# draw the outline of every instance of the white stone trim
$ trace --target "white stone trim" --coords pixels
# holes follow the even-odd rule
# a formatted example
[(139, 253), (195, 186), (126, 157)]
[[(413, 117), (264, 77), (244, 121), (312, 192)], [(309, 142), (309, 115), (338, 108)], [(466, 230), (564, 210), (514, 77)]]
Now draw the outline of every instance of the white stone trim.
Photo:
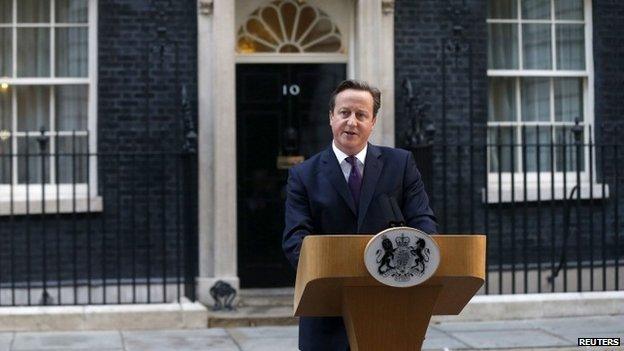
[(212, 180), (214, 173), (214, 159), (212, 151), (213, 114), (211, 110), (212, 106), (213, 72), (212, 66), (213, 20), (213, 16), (206, 16), (200, 12), (198, 16), (198, 148), (198, 221), (198, 251), (199, 277), (210, 276), (214, 274), (214, 255), (214, 238), (212, 225), (214, 221), (213, 211), (214, 205), (214, 190)]
[(382, 0), (358, 0), (356, 5), (354, 71), (354, 78), (364, 80), (375, 86), (379, 86), (382, 92), (382, 106), (377, 123), (370, 139), (373, 144), (389, 146), (394, 146), (394, 110), (394, 34), (394, 17), (389, 12), (385, 17), (382, 13)]
[(199, 274), (197, 286), (200, 301), (210, 303), (207, 299), (209, 286), (204, 285), (206, 281), (218, 280), (224, 277), (235, 277), (236, 283), (234, 287), (238, 288), (237, 278), (236, 181), (236, 146), (235, 99), (234, 4), (231, 0), (215, 0), (213, 4), (213, 16), (198, 13), (198, 109), (199, 141), (198, 145), (199, 181)]
[[(198, 0), (198, 101), (199, 137), (198, 141), (199, 173), (199, 275), (197, 279), (198, 295), (203, 303), (209, 301), (208, 289), (218, 280), (226, 280), (238, 289), (237, 265), (236, 140), (235, 63), (254, 59), (241, 58), (235, 51), (236, 37), (236, 0)], [(349, 78), (363, 79), (381, 88), (383, 105), (371, 141), (376, 144), (394, 146), (394, 12), (390, 11), (392, 0), (341, 0), (349, 3), (355, 16), (349, 31), (342, 29), (344, 38), (349, 38), (347, 69)], [(256, 62), (276, 62), (265, 57)], [(246, 8), (250, 6), (247, 1), (237, 4)]]
[(236, 171), (236, 126), (235, 77), (235, 35), (232, 24), (234, 20), (234, 2), (230, 0), (216, 0), (214, 4), (213, 33), (218, 40), (213, 41), (213, 59), (214, 67), (218, 69), (213, 76), (214, 85), (212, 102), (214, 126), (213, 140), (214, 168), (214, 195), (217, 202), (213, 208), (214, 214), (214, 276), (237, 276), (237, 208), (236, 185), (237, 180)]
[(0, 312), (0, 331), (6, 332), (25, 331), (23, 332), (42, 331), (106, 330), (149, 330), (206, 328), (208, 319), (208, 309), (197, 302), (191, 302), (183, 298), (179, 302), (158, 304), (103, 305), (69, 306), (35, 306), (1, 307)]
[(31, 200), (27, 201), (23, 199), (18, 199), (13, 201), (2, 199), (0, 202), (0, 216), (43, 214), (45, 209), (45, 214), (68, 213), (94, 213), (103, 211), (103, 201), (101, 196), (92, 196), (89, 200), (87, 197), (65, 198), (47, 198), (45, 202), (40, 199)]
[(395, 87), (394, 66), (394, 0), (382, 0), (382, 9), (383, 13), (382, 22), (381, 55), (381, 68), (380, 87), (382, 91), (382, 98), (383, 120), (377, 121), (383, 126), (381, 140), (379, 144), (390, 146), (395, 146), (395, 94), (394, 87)]
[(481, 321), (523, 319), (550, 318), (581, 316), (599, 316), (620, 314), (624, 313), (624, 291), (608, 291), (606, 292), (581, 292), (528, 294), (482, 295), (474, 296), (458, 316), (432, 316), (432, 323), (451, 321)]
[(346, 55), (338, 54), (262, 54), (249, 55), (236, 55), (236, 62), (239, 63), (348, 63), (349, 59)]
[[(526, 199), (524, 193), (524, 185), (521, 183), (516, 183), (514, 187), (509, 183), (504, 183), (500, 187), (498, 183), (490, 181), (487, 188), (487, 198), (485, 188), (481, 189), (482, 202), (490, 204), (518, 202), (533, 202), (540, 201), (563, 200), (569, 197), (572, 190), (576, 185), (576, 183), (568, 182), (564, 188), (564, 182), (556, 183), (552, 188), (550, 182), (551, 181), (540, 183), (539, 192), (537, 183), (527, 183), (526, 188)], [(580, 199), (585, 200), (591, 199), (596, 200), (605, 199), (609, 199), (609, 185), (600, 183), (591, 184), (588, 182), (580, 182)], [(577, 199), (576, 194), (570, 199), (574, 201)], [(513, 189), (513, 197), (512, 194), (512, 187)]]

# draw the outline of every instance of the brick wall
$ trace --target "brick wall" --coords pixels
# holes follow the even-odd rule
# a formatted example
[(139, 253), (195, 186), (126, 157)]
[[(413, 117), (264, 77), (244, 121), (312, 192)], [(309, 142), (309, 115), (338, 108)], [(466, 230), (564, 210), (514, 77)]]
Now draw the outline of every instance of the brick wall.
[(181, 174), (182, 119), (180, 89), (182, 84), (187, 86), (192, 116), (196, 115), (197, 80), (196, 1), (100, 0), (98, 4), (98, 70), (97, 133), (98, 191), (103, 200), (103, 211), (97, 213), (0, 217), (0, 281), (4, 283), (30, 281), (64, 281), (107, 278), (116, 279), (174, 276), (182, 259), (183, 238), (177, 237), (184, 227), (183, 199), (180, 195), (184, 180)]
[[(402, 86), (404, 79), (410, 79), (414, 88), (431, 107), (427, 113), (436, 126), (431, 192), (435, 211), (440, 223), (440, 231), (446, 233), (487, 232), (489, 240), (489, 262), (533, 262), (539, 259), (549, 261), (554, 249), (557, 262), (563, 249), (563, 238), (568, 235), (567, 257), (573, 261), (576, 256), (576, 244), (582, 245), (581, 260), (588, 260), (587, 249), (592, 246), (597, 258), (604, 253), (610, 258), (617, 254), (611, 247), (617, 240), (617, 229), (624, 232), (624, 223), (616, 221), (617, 213), (623, 214), (624, 194), (623, 190), (624, 174), (621, 170), (615, 178), (615, 167), (621, 165), (610, 150), (606, 157), (605, 173), (612, 195), (607, 201), (583, 201), (578, 204), (581, 217), (576, 217), (576, 201), (567, 208), (563, 201), (487, 205), (483, 203), (481, 191), (485, 186), (487, 102), (487, 53), (486, 0), (466, 1), (468, 13), (464, 12), (455, 23), (463, 27), (462, 36), (454, 35), (453, 20), (448, 4), (458, 7), (463, 2), (418, 1), (398, 0), (396, 4), (395, 21), (396, 138), (398, 146), (405, 146), (404, 130), (409, 128), (409, 119), (404, 108), (405, 96)], [(624, 62), (622, 37), (624, 4), (616, 1), (594, 1), (594, 37), (596, 122), (608, 125), (605, 138), (621, 140), (624, 130), (614, 125), (622, 125), (623, 75), (621, 68)], [(445, 45), (457, 39), (460, 44), (458, 52), (454, 44), (445, 50)], [(603, 138), (599, 130), (596, 139)], [(601, 225), (603, 212), (605, 225)], [(621, 150), (618, 159), (623, 158)]]

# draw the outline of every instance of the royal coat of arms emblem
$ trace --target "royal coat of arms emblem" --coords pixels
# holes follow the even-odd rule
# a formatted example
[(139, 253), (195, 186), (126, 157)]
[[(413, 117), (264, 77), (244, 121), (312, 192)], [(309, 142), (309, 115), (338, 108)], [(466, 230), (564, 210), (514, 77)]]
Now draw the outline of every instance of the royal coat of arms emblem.
[(382, 231), (370, 240), (365, 251), (365, 265), (373, 277), (384, 284), (397, 287), (408, 287), (422, 283), (434, 274), (440, 262), (440, 254), (438, 246), (432, 238), (424, 232), (408, 227), (397, 227)]

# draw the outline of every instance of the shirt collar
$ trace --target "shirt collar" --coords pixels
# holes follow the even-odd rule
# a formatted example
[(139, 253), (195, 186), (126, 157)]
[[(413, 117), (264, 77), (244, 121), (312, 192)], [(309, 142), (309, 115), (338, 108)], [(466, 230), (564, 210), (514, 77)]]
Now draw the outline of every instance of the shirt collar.
[[(343, 152), (336, 146), (334, 140), (332, 143), (332, 148), (336, 156), (339, 163), (339, 164), (346, 159), (349, 155), (348, 155)], [(364, 148), (358, 153), (354, 156), (363, 164), (365, 164), (365, 160), (368, 146), (368, 143), (366, 143)]]

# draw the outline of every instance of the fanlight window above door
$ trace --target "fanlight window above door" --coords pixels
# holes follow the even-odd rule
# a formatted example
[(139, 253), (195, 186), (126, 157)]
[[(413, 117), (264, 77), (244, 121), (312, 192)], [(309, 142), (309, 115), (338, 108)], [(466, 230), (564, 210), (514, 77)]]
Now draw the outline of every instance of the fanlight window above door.
[(328, 15), (321, 10), (302, 1), (288, 0), (277, 0), (255, 10), (240, 27), (237, 34), (237, 53), (242, 54), (267, 53), (345, 53), (341, 32)]

